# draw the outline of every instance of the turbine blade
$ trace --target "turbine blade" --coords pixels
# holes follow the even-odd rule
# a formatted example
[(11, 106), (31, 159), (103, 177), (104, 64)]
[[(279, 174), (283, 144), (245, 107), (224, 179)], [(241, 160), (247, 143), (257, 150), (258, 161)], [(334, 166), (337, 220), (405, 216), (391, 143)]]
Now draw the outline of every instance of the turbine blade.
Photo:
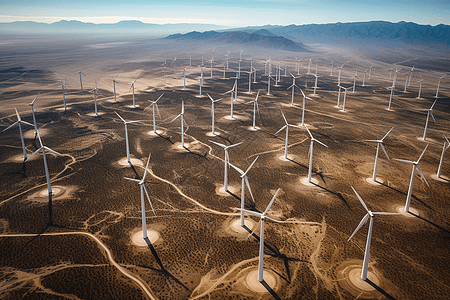
[(373, 212), (374, 215), (401, 215), (401, 213), (397, 213), (381, 212)]
[(429, 112), (434, 122), (436, 123), (436, 121), (431, 110), (429, 110)]
[(16, 108), (15, 109), (16, 114), (19, 122), (20, 120), (21, 122), (21, 118)]
[(225, 147), (230, 148), (236, 146), (237, 146), (243, 143), (244, 142), (240, 142), (235, 144), (233, 144)]
[(253, 201), (254, 203), (255, 201), (251, 190), (247, 176), (244, 176), (245, 183), (250, 193), (251, 197)]
[(367, 213), (360, 222), (356, 229), (355, 230), (352, 234), (348, 239), (348, 241), (353, 237), (362, 226), (366, 223), (369, 216), (369, 214)]
[(380, 145), (383, 151), (388, 159), (389, 161), (390, 159), (385, 149), (385, 148), (381, 142)]
[(256, 161), (259, 157), (260, 156), (256, 157), (255, 159), (247, 169), (244, 174), (244, 177), (252, 167)]
[(415, 163), (412, 161), (400, 159), (393, 158), (393, 160), (394, 160), (406, 163), (413, 164)]
[(446, 143), (447, 141), (447, 149), (450, 145), (450, 142), (449, 141), (445, 135), (445, 134), (442, 135), (444, 136)]
[(142, 180), (143, 181), (144, 181), (148, 170), (149, 161), (150, 161), (151, 154), (150, 152), (148, 159), (145, 169), (144, 174)]
[(143, 188), (147, 197), (149, 203), (155, 216), (156, 216), (156, 214), (152, 204), (150, 200), (150, 197), (149, 196), (146, 188), (144, 184), (143, 187)]
[(281, 111), (282, 115), (284, 120), (286, 124), (287, 126), (288, 124), (288, 123), (282, 110)]
[(369, 212), (369, 210), (366, 205), (362, 199), (353, 187), (352, 188), (353, 190), (359, 200), (367, 212)]
[(40, 92), (39, 92), (30, 105), (33, 106), (37, 99), (40, 94)]
[[(213, 141), (210, 140), (208, 141), (219, 146), (223, 148), (227, 148), (228, 147), (220, 143)], [(230, 145), (229, 147), (231, 147)]]
[(31, 155), (26, 159), (26, 161), (30, 160), (32, 157), (42, 150), (42, 147), (37, 150)]
[(385, 135), (381, 140), (382, 142), (394, 128), (393, 126)]
[(115, 111), (114, 111), (119, 118), (125, 123), (127, 122)]
[(424, 154), (426, 150), (429, 145), (428, 143), (425, 148), (419, 158), (416, 162), (416, 164), (420, 161)]
[(26, 124), (31, 126), (35, 126), (32, 124), (22, 120), (21, 123)]
[(425, 182), (427, 185), (428, 186), (429, 186), (428, 182), (426, 180), (420, 167), (421, 166), (416, 165), (415, 166), (418, 170), (422, 178)]
[(324, 146), (328, 148), (330, 148), (328, 146), (316, 139), (313, 140)]
[(155, 102), (155, 105), (157, 101), (159, 101), (164, 94), (164, 91), (158, 98)]
[(45, 146), (42, 147), (42, 148), (49, 151), (50, 152), (56, 155), (58, 155), (62, 156), (63, 155)]
[(433, 103), (431, 107), (430, 108), (431, 111), (436, 103), (437, 100), (437, 98)]
[(207, 95), (210, 99), (213, 103), (214, 102), (213, 98), (208, 94), (210, 93), (207, 93)]
[(264, 215), (268, 212), (275, 200), (277, 195), (280, 190), (280, 187), (276, 192), (272, 199), (271, 200), (265, 211), (264, 211), (262, 215)]
[(9, 129), (19, 123), (20, 123), (20, 121), (16, 121), (16, 122), (9, 126), (5, 129), (1, 132), (3, 132)]
[(134, 181), (138, 183), (142, 182), (141, 181), (141, 180), (134, 179), (125, 177), (123, 178), (131, 181)]
[(283, 127), (274, 134), (275, 136), (277, 134), (285, 128), (288, 126), (286, 125), (283, 126)]
[[(257, 212), (244, 209), (241, 211), (243, 211), (250, 214), (260, 217), (261, 217), (261, 213)], [(239, 210), (241, 210), (240, 207)]]
[(239, 173), (242, 175), (245, 173), (242, 171), (242, 170), (230, 163), (228, 164), (233, 168)]

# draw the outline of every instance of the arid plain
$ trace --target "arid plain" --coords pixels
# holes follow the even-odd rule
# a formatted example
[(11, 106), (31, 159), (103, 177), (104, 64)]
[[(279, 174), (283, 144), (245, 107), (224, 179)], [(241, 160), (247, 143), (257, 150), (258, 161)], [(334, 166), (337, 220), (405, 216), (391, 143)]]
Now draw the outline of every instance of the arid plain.
[[(299, 53), (243, 48), (237, 99), (234, 103), (234, 119), (230, 118), (230, 93), (238, 67), (241, 46), (186, 44), (157, 40), (138, 40), (129, 42), (23, 39), (9, 39), (1, 43), (0, 102), (0, 131), (17, 121), (15, 107), (25, 121), (33, 123), (30, 104), (40, 91), (35, 107), (37, 125), (43, 144), (63, 155), (46, 155), (53, 189), (53, 224), (49, 226), (45, 175), (41, 154), (24, 163), (18, 128), (13, 128), (0, 134), (0, 297), (7, 299), (300, 299), (445, 299), (450, 293), (449, 231), (450, 153), (445, 153), (441, 179), (436, 177), (445, 135), (450, 133), (450, 78), (443, 77), (433, 112), (436, 122), (429, 120), (426, 142), (422, 138), (427, 115), (426, 110), (434, 103), (438, 81), (449, 62), (445, 55), (407, 50), (365, 52), (326, 45), (309, 45), (310, 53)], [(253, 275), (258, 265), (259, 219), (246, 214), (248, 231), (234, 225), (240, 214), (241, 180), (238, 173), (229, 168), (230, 193), (223, 193), (224, 151), (209, 140), (227, 145), (244, 142), (229, 150), (230, 163), (244, 170), (258, 157), (248, 176), (255, 201), (245, 192), (245, 209), (264, 211), (276, 190), (281, 189), (267, 216), (273, 219), (265, 222), (265, 286), (256, 281)], [(329, 147), (315, 144), (312, 176), (316, 184), (304, 184), (308, 171), (309, 136), (304, 128), (290, 128), (288, 160), (284, 160), (284, 131), (274, 135), (285, 124), (281, 110), (290, 124), (301, 125), (302, 97), (298, 88), (291, 106), (290, 72), (297, 76), (296, 83), (314, 101), (306, 100), (305, 123), (315, 138)], [(361, 271), (368, 226), (364, 226), (351, 240), (347, 240), (366, 213), (352, 189), (352, 185), (372, 211), (401, 212), (394, 216), (377, 216), (374, 222), (369, 270), (371, 284), (357, 280)], [(123, 177), (141, 179), (150, 152), (149, 170), (145, 182), (156, 216), (146, 202), (146, 217), (150, 243), (142, 240), (140, 191), (138, 185)], [(428, 143), (428, 147), (419, 164), (429, 185), (416, 172), (410, 213), (401, 213), (406, 201), (412, 166), (392, 159), (417, 160)], [(377, 144), (363, 141), (380, 139), (393, 127), (383, 143), (391, 161), (380, 151), (378, 170), (379, 183), (370, 183)], [(355, 93), (347, 90), (345, 112), (336, 107), (338, 96), (338, 67), (345, 63), (340, 77), (343, 87), (353, 86), (353, 76), (358, 69)], [(282, 62), (281, 80), (267, 96), (267, 61), (271, 57), (273, 78), (277, 63)], [(23, 125), (28, 156), (40, 147), (32, 126)], [(126, 120), (141, 120), (128, 126), (132, 167), (127, 163), (124, 125), (114, 112), (118, 113)], [(156, 121), (158, 134), (153, 133), (152, 111), (149, 100), (155, 101), (163, 92)], [(180, 119), (173, 120), (181, 111), (182, 99), (185, 105), (184, 124), (186, 149), (181, 147)], [(392, 83), (390, 69), (400, 68), (391, 107), (387, 111)], [(215, 136), (211, 136), (211, 102), (206, 93), (221, 101), (215, 104)], [(248, 73), (251, 63), (257, 70), (256, 82), (248, 94)], [(253, 103), (258, 91), (259, 112), (256, 116), (257, 131), (252, 130)], [(204, 80), (201, 98), (198, 92), (202, 51), (204, 55)], [(313, 74), (317, 62), (318, 88), (313, 96), (314, 76), (307, 75), (309, 58)], [(97, 85), (98, 116), (94, 116), (94, 81)], [(414, 65), (411, 81), (404, 92), (405, 75)], [(131, 81), (135, 80), (136, 109), (132, 107)], [(192, 66), (186, 69), (186, 90), (183, 90), (183, 71), (192, 57)], [(363, 72), (373, 65), (370, 76), (362, 87)], [(229, 67), (223, 79), (223, 65), (229, 50)], [(65, 82), (67, 109), (65, 113), (61, 86)], [(114, 99), (112, 80), (118, 75), (116, 85), (117, 103)], [(84, 72), (82, 93), (78, 72)], [(214, 58), (212, 78), (209, 61)], [(421, 98), (417, 97), (422, 76)], [(163, 62), (167, 61), (165, 83)]]

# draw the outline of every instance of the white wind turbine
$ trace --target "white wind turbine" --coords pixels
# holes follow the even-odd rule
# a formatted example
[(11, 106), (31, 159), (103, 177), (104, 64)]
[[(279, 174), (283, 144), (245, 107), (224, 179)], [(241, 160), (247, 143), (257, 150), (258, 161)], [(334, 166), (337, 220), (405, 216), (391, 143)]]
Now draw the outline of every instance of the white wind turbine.
[(23, 123), (27, 125), (34, 126), (34, 125), (22, 120), (16, 108), (15, 109), (15, 110), (17, 117), (18, 120), (14, 123), (3, 130), (3, 132), (15, 126), (16, 125), (18, 125), (23, 151), (24, 157), (24, 161), (28, 160), (27, 159), (27, 154), (24, 141), (21, 125), (21, 123)]
[(333, 76), (333, 70), (334, 64), (334, 60), (333, 60), (330, 65), (330, 76)]
[(183, 148), (186, 148), (184, 142), (184, 100), (182, 100), (182, 109), (180, 114), (175, 117), (172, 121), (172, 122), (176, 120), (179, 117), (181, 117), (181, 144)]
[(131, 82), (130, 90), (131, 89), (132, 89), (133, 97), (133, 108), (136, 108), (135, 101), (135, 83), (137, 79), (135, 79), (135, 80)]
[(186, 86), (186, 79), (185, 74), (186, 76), (186, 69), (190, 66), (188, 66), (184, 69), (183, 74), (183, 90), (187, 89), (185, 88)]
[(167, 65), (165, 61), (163, 64), (160, 65), (164, 67), (164, 81), (166, 84), (166, 73)]
[(213, 75), (213, 57), (210, 61), (210, 76), (212, 79)]
[(415, 66), (413, 66), (410, 71), (409, 79), (408, 82), (408, 86), (410, 86), (411, 82), (412, 74), (414, 70)]
[(42, 152), (44, 164), (44, 168), (46, 176), (46, 180), (47, 184), (49, 201), (49, 224), (53, 224), (52, 200), (52, 196), (53, 194), (51, 186), (50, 177), (46, 158), (46, 154), (45, 150), (56, 155), (63, 155), (43, 145), (42, 142), (41, 138), (39, 133), (37, 131), (38, 140), (39, 138), (40, 148), (33, 153), (25, 162), (29, 160), (35, 155), (40, 152)]
[(233, 106), (234, 96), (233, 92), (234, 94), (236, 87), (237, 83), (235, 80), (235, 84), (234, 84), (232, 89), (224, 93), (225, 94), (230, 93), (231, 97), (230, 106), (230, 118), (234, 118), (233, 113)]
[(226, 56), (226, 69), (229, 69), (229, 56), (230, 52), (229, 50), (225, 56)]
[(418, 164), (421, 159), (423, 156), (428, 146), (428, 143), (417, 161), (413, 161), (398, 159), (393, 158), (393, 160), (394, 160), (406, 163), (412, 164), (413, 166), (410, 182), (409, 188), (408, 191), (407, 198), (404, 210), (405, 212), (409, 212), (409, 210), (411, 199), (413, 186), (415, 170), (417, 168), (421, 176), (426, 184), (428, 185), (428, 184), (425, 178), (421, 169)]
[(340, 81), (341, 77), (341, 73), (342, 69), (345, 64), (346, 63), (342, 64), (340, 67), (336, 68), (339, 70), (338, 77), (338, 86), (340, 85), (341, 79)]
[(114, 98), (114, 101), (117, 102), (116, 91), (116, 79), (119, 75), (120, 73), (116, 75), (112, 81), (113, 81)]
[(422, 76), (420, 74), (421, 80), (419, 82), (419, 90), (418, 94), (417, 99), (420, 99), (422, 86), (423, 80)]
[(311, 139), (309, 151), (309, 159), (308, 178), (308, 182), (311, 183), (312, 171), (313, 153), (313, 148), (314, 142), (316, 142), (328, 148), (328, 146), (314, 138), (306, 125), (305, 127)]
[(79, 74), (80, 82), (81, 92), (83, 92), (82, 77), (82, 75), (86, 76), (81, 70), (81, 68), (79, 72), (76, 72)]
[(266, 209), (263, 213), (256, 212), (254, 211), (244, 210), (244, 212), (260, 217), (261, 224), (260, 227), (260, 236), (259, 253), (258, 274), (258, 281), (260, 282), (264, 281), (263, 276), (264, 254), (264, 226), (265, 218), (267, 218), (271, 220), (274, 220), (266, 216), (267, 212), (268, 212), (276, 198), (277, 195), (280, 189), (278, 189), (273, 197), (270, 202)]
[(311, 98), (306, 96), (302, 90), (300, 89), (301, 92), (303, 96), (302, 114), (302, 122), (301, 126), (304, 127), (305, 125), (304, 121), (305, 109), (305, 105), (306, 101), (305, 101), (306, 99), (314, 101), (315, 100)]
[(362, 86), (366, 86), (365, 85), (366, 74), (369, 69), (368, 67), (364, 72), (363, 80), (362, 85)]
[(29, 105), (31, 106), (32, 110), (33, 121), (35, 133), (36, 136), (37, 133), (37, 128), (35, 114), (34, 109), (34, 105), (40, 93), (41, 92), (39, 92), (32, 102)]
[(249, 89), (248, 93), (251, 94), (251, 90), (252, 76), (252, 71), (254, 70), (250, 69), (249, 76)]
[(215, 100), (207, 93), (207, 94), (211, 101), (212, 105), (211, 111), (212, 121), (212, 135), (215, 135), (214, 128), (214, 104), (217, 102), (222, 100), (222, 98)]
[(393, 129), (395, 127), (392, 127), (384, 136), (381, 140), (363, 140), (366, 142), (373, 142), (377, 143), (377, 147), (375, 159), (373, 174), (372, 180), (375, 182), (377, 182), (376, 178), (377, 168), (379, 153), (380, 146), (381, 148), (385, 154), (388, 160), (390, 159), (383, 145), (383, 141)]
[(312, 59), (309, 59), (308, 68), (308, 72), (306, 73), (310, 74), (311, 73), (310, 70), (311, 65), (312, 61)]
[(299, 58), (295, 57), (296, 61), (296, 67), (297, 75), (300, 75), (300, 64), (299, 66), (300, 61), (304, 58), (297, 59)]
[(171, 64), (172, 66), (173, 64), (174, 70), (174, 76), (176, 73), (176, 68), (175, 61), (178, 59), (175, 57)]
[(259, 90), (256, 96), (255, 100), (249, 101), (251, 102), (246, 102), (248, 103), (252, 103), (254, 104), (253, 113), (253, 130), (257, 130), (256, 125), (255, 127), (256, 119), (256, 112), (257, 110), (259, 114), (258, 100), (259, 94)]
[(301, 76), (296, 77), (290, 73), (291, 77), (292, 75), (293, 81), (292, 85), (287, 88), (288, 89), (292, 88), (292, 92), (291, 105), (294, 105), (294, 93), (295, 87), (299, 88), (300, 89), (296, 84), (296, 78), (298, 78)]
[(339, 87), (343, 89), (344, 89), (345, 93), (344, 91), (344, 96), (342, 110), (340, 111), (345, 112), (345, 108), (346, 98), (347, 90), (351, 87), (346, 88), (342, 86)]
[(229, 158), (228, 149), (239, 145), (243, 143), (244, 142), (240, 142), (236, 144), (232, 144), (227, 146), (213, 141), (209, 140), (210, 142), (219, 146), (223, 148), (225, 153), (225, 157), (224, 159), (225, 163), (224, 174), (224, 192), (227, 192), (228, 190), (228, 166), (230, 165), (229, 160)]
[(241, 180), (241, 216), (240, 220), (242, 228), (245, 224), (244, 221), (244, 214), (245, 194), (245, 184), (247, 187), (248, 191), (249, 191), (252, 198), (253, 202), (255, 202), (249, 183), (248, 179), (247, 174), (254, 164), (258, 158), (257, 156), (255, 159), (247, 169), (245, 172), (240, 169), (232, 164), (230, 163), (231, 167), (232, 167), (240, 174)]
[(62, 88), (63, 100), (64, 108), (65, 114), (67, 110), (66, 108), (65, 93), (65, 88), (66, 80), (65, 78), (64, 82), (61, 87)]
[(432, 110), (437, 100), (437, 98), (433, 103), (431, 107), (428, 109), (419, 109), (419, 111), (427, 111), (427, 117), (424, 129), (423, 138), (423, 140), (426, 140), (426, 135), (428, 124), (429, 119), (430, 115), (435, 123), (436, 123), (436, 121), (433, 115)]
[(140, 122), (141, 121), (128, 121), (124, 120), (115, 110), (116, 115), (123, 121), (125, 127), (126, 145), (127, 162), (130, 164), (131, 164), (130, 155), (129, 143), (127, 127), (128, 124)]
[(441, 80), (449, 74), (444, 74), (446, 75), (441, 76), (439, 79), (437, 87), (436, 96), (434, 97), (438, 98), (438, 94)]
[(253, 67), (252, 69), (254, 74), (253, 79), (253, 83), (257, 83), (257, 69)]
[(270, 74), (269, 72), (268, 79), (268, 90), (267, 95), (270, 95), (270, 80), (273, 79)]
[(359, 78), (357, 75), (357, 69), (355, 72), (355, 75), (353, 76), (354, 80), (353, 87), (353, 92), (352, 90), (353, 94), (355, 92), (356, 82), (356, 78), (360, 79)]
[(149, 161), (150, 161), (151, 154), (150, 152), (148, 159), (144, 173), (144, 174), (141, 180), (124, 177), (124, 179), (126, 179), (132, 181), (137, 182), (140, 188), (141, 200), (142, 221), (143, 240), (147, 238), (147, 231), (146, 220), (145, 203), (144, 192), (147, 197), (149, 203), (155, 216), (156, 216), (156, 214), (153, 207), (149, 197), (147, 189), (146, 189), (144, 181), (148, 170)]
[(394, 94), (394, 86), (392, 86), (391, 88), (390, 86), (391, 91), (389, 100), (388, 109), (389, 111), (391, 108), (391, 106), (392, 98)]
[(316, 95), (316, 92), (318, 80), (319, 77), (323, 77), (321, 76), (316, 75), (318, 74), (313, 74), (311, 75), (315, 76), (315, 82), (314, 91), (313, 95)]
[(158, 100), (154, 101), (148, 100), (151, 104), (153, 111), (152, 117), (153, 119), (153, 129), (155, 134), (157, 134), (156, 128), (155, 115), (155, 108), (159, 116), (159, 110), (157, 104), (157, 103), (161, 98), (164, 94), (163, 92), (157, 99)]
[(367, 278), (368, 267), (370, 255), (371, 240), (373, 227), (373, 220), (376, 215), (400, 215), (397, 213), (377, 212), (373, 212), (369, 210), (364, 202), (353, 187), (352, 188), (364, 208), (368, 212), (362, 219), (357, 227), (348, 240), (348, 242), (367, 221), (369, 218), (369, 226), (366, 244), (362, 270), (361, 275), (361, 279), (365, 281)]
[(374, 65), (372, 64), (369, 68), (368, 76), (368, 80), (372, 79), (371, 78), (371, 72), (373, 68)]
[(202, 64), (201, 64), (203, 67), (204, 63), (204, 56), (202, 55), (204, 55), (202, 51), (200, 51), (202, 59)]
[(96, 98), (97, 92), (99, 92), (98, 88), (97, 90), (97, 84), (95, 79), (95, 87), (94, 89), (90, 91), (88, 91), (94, 94), (94, 111), (96, 116), (98, 116), (97, 102)]
[(289, 127), (302, 128), (299, 126), (293, 125), (288, 123), (285, 117), (283, 112), (281, 111), (283, 118), (285, 122), (285, 125), (276, 132), (275, 135), (277, 134), (284, 129), (286, 129), (285, 146), (284, 158), (287, 160), (288, 158), (288, 154), (287, 156), (288, 150), (288, 137)]
[(444, 143), (443, 149), (441, 155), (441, 156), (437, 173), (437, 178), (441, 178), (441, 174), (443, 162), (444, 154), (446, 150), (450, 147), (450, 143), (446, 136), (443, 134), (445, 140)]

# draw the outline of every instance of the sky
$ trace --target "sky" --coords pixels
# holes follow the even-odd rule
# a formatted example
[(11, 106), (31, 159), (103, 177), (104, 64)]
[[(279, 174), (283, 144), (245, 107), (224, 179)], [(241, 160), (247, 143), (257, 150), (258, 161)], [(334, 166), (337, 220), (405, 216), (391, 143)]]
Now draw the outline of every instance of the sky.
[(122, 1), (110, 0), (76, 0), (33, 0), (0, 0), (0, 22), (31, 21), (51, 23), (63, 20), (76, 20), (84, 22), (101, 23), (114, 23), (124, 20), (139, 20), (145, 23), (165, 24), (170, 23), (192, 23), (215, 24), (229, 27), (246, 26), (304, 24), (317, 24), (341, 22), (354, 22), (380, 20), (395, 22), (403, 21), (432, 25), (443, 24), (450, 25), (450, 1), (446, 0), (373, 0), (365, 1), (343, 0), (224, 0), (220, 1), (212, 0), (159, 1), (139, 0)]

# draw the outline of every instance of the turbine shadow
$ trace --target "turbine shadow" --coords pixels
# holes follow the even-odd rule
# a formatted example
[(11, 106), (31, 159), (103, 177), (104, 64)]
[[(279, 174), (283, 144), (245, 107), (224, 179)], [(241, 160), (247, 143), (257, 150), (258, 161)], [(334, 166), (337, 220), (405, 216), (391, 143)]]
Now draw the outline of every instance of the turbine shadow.
[(136, 179), (141, 179), (141, 178), (138, 174), (133, 164), (131, 162), (129, 163), (131, 168), (136, 175)]
[(281, 299), (271, 287), (263, 280), (261, 283), (273, 297), (277, 300), (281, 300)]
[(432, 222), (431, 221), (424, 218), (410, 211), (408, 213), (413, 216), (419, 219), (424, 221), (433, 226), (446, 232), (446, 233), (450, 233), (450, 231)]
[(205, 150), (203, 154), (196, 152), (192, 151), (188, 148), (186, 147), (182, 147), (187, 151), (188, 151), (189, 154), (193, 154), (205, 159), (208, 161), (210, 160), (207, 157), (208, 152), (206, 151)]
[(291, 160), (288, 156), (287, 160), (296, 164), (306, 169), (308, 169), (308, 166), (302, 164), (292, 159)]
[(35, 240), (41, 236), (51, 227), (53, 227), (63, 229), (67, 229), (67, 227), (60, 225), (54, 224), (53, 220), (52, 222), (47, 222), (42, 230), (34, 236), (25, 244), (23, 248), (27, 247), (32, 244)]
[(179, 280), (168, 271), (164, 266), (152, 244), (148, 238), (149, 237), (145, 238), (144, 239), (156, 260), (158, 265), (159, 265), (160, 269), (158, 269), (151, 267), (144, 267), (160, 273), (164, 275), (165, 277), (173, 279), (176, 283), (180, 285), (185, 289), (190, 292), (191, 292), (188, 287), (187, 287)]
[(335, 192), (332, 191), (326, 188), (312, 182), (310, 183), (317, 187), (322, 189), (336, 196), (349, 208), (350, 208), (349, 204), (348, 203), (344, 197), (343, 197), (341, 193)]
[[(433, 211), (434, 211), (434, 209), (416, 196), (415, 195), (411, 195), (411, 199), (412, 198), (416, 200), (422, 204), (427, 208)], [(406, 196), (408, 194), (406, 193), (401, 191), (384, 183), (377, 181), (379, 184), (389, 188), (397, 192)]]
[(382, 294), (388, 299), (392, 300), (396, 300), (396, 299), (385, 291), (380, 287), (374, 283), (369, 279), (367, 278), (365, 281), (374, 288)]

